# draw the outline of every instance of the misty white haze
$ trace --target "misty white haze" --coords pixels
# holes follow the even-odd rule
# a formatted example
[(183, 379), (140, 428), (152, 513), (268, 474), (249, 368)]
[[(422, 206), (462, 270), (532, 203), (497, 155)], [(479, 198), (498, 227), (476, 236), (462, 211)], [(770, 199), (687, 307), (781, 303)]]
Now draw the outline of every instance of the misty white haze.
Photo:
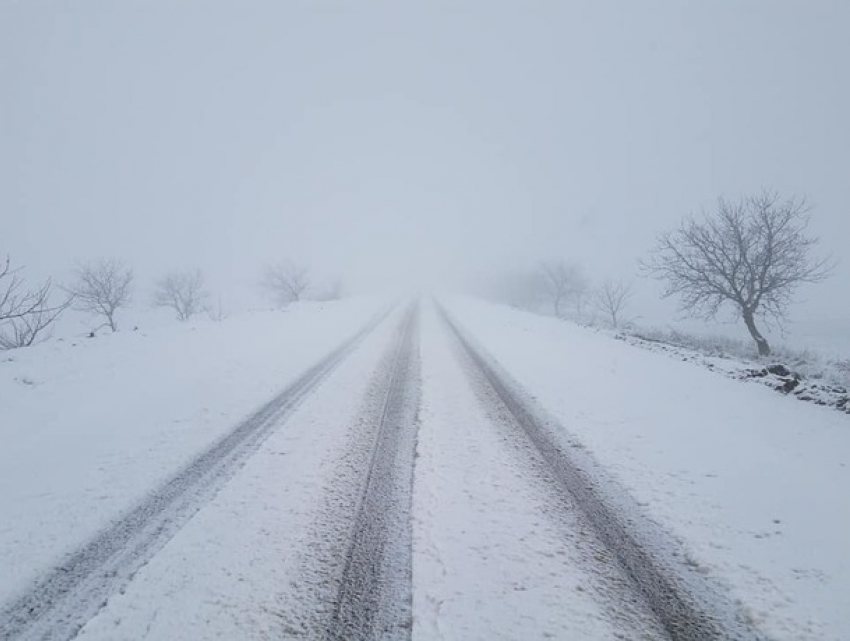
[(845, 641), (850, 638), (850, 114), (850, 4), (847, 0), (617, 1), (0, 0), (0, 640), (264, 639), (517, 641), (550, 639)]
[[(0, 10), (0, 206), (3, 248), (33, 276), (64, 277), (78, 260), (117, 256), (136, 270), (139, 306), (163, 270), (201, 268), (213, 292), (233, 310), (259, 304), (261, 266), (283, 257), (303, 262), (322, 278), (342, 277), (351, 292), (406, 288), (461, 288), (482, 273), (533, 266), (550, 257), (579, 261), (592, 279), (633, 277), (657, 235), (691, 213), (713, 208), (719, 195), (734, 198), (767, 189), (808, 198), (813, 206), (812, 230), (839, 263), (828, 283), (801, 288), (792, 319), (843, 321), (850, 317), (850, 263), (846, 263), (850, 162), (850, 90), (846, 77), (850, 7), (844, 2), (743, 2), (722, 4), (650, 2), (508, 3), (409, 3), (133, 2), (4, 2)], [(638, 279), (631, 312), (650, 323), (670, 323), (675, 303), (658, 300), (659, 285)]]

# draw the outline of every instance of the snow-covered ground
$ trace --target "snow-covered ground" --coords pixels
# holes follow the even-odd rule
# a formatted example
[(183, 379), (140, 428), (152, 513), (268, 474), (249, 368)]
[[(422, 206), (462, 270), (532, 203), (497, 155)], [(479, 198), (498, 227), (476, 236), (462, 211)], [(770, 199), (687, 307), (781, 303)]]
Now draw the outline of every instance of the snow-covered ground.
[(287, 311), (249, 314), (219, 323), (205, 321), (144, 332), (122, 332), (93, 339), (55, 340), (36, 347), (0, 353), (0, 604), (68, 551), (82, 544), (200, 451), (289, 384), (297, 376), (368, 322), (385, 303), (371, 299), (355, 299), (338, 303), (296, 305)]
[(609, 330), (597, 330), (606, 333), (617, 339), (648, 350), (662, 353), (680, 360), (690, 361), (731, 378), (761, 383), (791, 398), (833, 408), (850, 415), (850, 361), (828, 360), (806, 352), (779, 351), (768, 357), (736, 356), (733, 350), (727, 350), (722, 343), (702, 342), (690, 345), (668, 336), (655, 337), (637, 332), (614, 333)]
[(319, 559), (317, 552), (344, 545), (330, 531), (316, 532), (330, 485), (337, 480), (350, 433), (361, 415), (372, 373), (389, 346), (398, 318), (394, 315), (371, 335), (316, 392), (309, 397), (284, 426), (274, 432), (229, 484), (209, 503), (133, 578), (132, 582), (80, 631), (80, 639), (110, 641), (148, 639), (320, 639), (325, 613), (316, 608), (316, 586), (329, 581), (323, 562), (333, 566), (332, 559)]
[[(456, 321), (529, 394), (575, 448), (578, 444), (687, 552), (688, 562), (729, 591), (759, 630), (776, 639), (844, 639), (850, 637), (850, 502), (850, 426), (846, 415), (710, 372), (702, 362), (652, 352), (594, 330), (469, 299), (444, 300)], [(55, 340), (34, 348), (0, 354), (0, 608), (65, 555), (83, 545), (374, 318), (387, 302), (367, 299), (295, 306), (287, 312), (258, 313), (88, 339)], [(489, 394), (431, 304), (424, 304), (417, 336), (421, 382), (412, 515), (413, 639), (657, 638), (659, 629), (616, 562), (500, 404)], [(373, 427), (380, 421), (402, 314), (400, 307), (363, 339), (261, 444), (218, 492), (207, 499), (79, 632), (86, 639), (195, 638), (317, 638), (326, 630), (372, 450)]]
[(477, 397), (468, 373), (463, 367), (456, 340), (431, 308), (424, 314), (422, 345), (423, 394), (414, 502), (414, 639), (476, 640), (547, 639), (655, 639), (664, 637), (641, 607), (631, 607), (625, 583), (616, 569), (598, 561), (606, 556), (573, 506), (565, 506), (530, 459), (515, 426), (507, 423), (497, 402)]
[(459, 321), (561, 426), (578, 440), (626, 487), (654, 519), (684, 543), (696, 565), (728, 586), (758, 626), (773, 637), (785, 639), (846, 639), (850, 633), (850, 559), (847, 534), (850, 529), (850, 426), (845, 415), (779, 395), (765, 387), (729, 380), (694, 364), (651, 353), (599, 333), (556, 320), (467, 299), (453, 299), (449, 306)]

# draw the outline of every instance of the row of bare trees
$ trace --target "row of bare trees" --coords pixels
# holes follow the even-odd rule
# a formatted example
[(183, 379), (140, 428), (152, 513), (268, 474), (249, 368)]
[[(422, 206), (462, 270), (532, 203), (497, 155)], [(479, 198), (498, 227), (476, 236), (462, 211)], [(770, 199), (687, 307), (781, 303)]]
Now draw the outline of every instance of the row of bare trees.
[[(106, 326), (113, 332), (118, 331), (117, 312), (132, 304), (134, 272), (118, 260), (106, 259), (79, 265), (70, 284), (57, 286), (50, 278), (35, 286), (28, 285), (23, 276), (22, 268), (14, 266), (8, 256), (0, 266), (0, 349), (4, 350), (30, 346), (49, 335), (52, 328), (61, 315), (70, 308), (89, 314), (103, 321), (92, 333)], [(201, 272), (170, 272), (156, 283), (152, 300), (152, 306), (172, 309), (179, 320), (184, 321), (205, 310), (208, 297)]]
[[(133, 269), (116, 259), (102, 259), (78, 265), (69, 284), (57, 285), (50, 279), (35, 286), (27, 286), (20, 268), (15, 268), (8, 256), (0, 266), (0, 350), (29, 346), (48, 336), (53, 325), (68, 308), (91, 315), (101, 323), (91, 333), (107, 328), (113, 332), (118, 331), (118, 312), (132, 306), (135, 280)], [(223, 320), (225, 315), (220, 300), (212, 305), (201, 270), (171, 271), (155, 282), (151, 302), (152, 307), (171, 309), (180, 322), (205, 312), (214, 320)], [(283, 261), (265, 268), (260, 284), (281, 307), (308, 297), (312, 282), (307, 269), (291, 261)], [(333, 300), (343, 297), (343, 283), (337, 278), (321, 294), (313, 296), (325, 300)]]
[[(766, 191), (734, 201), (720, 198), (715, 210), (684, 219), (677, 228), (661, 234), (649, 257), (640, 264), (640, 274), (663, 281), (663, 297), (678, 297), (681, 312), (711, 321), (725, 310), (730, 310), (743, 322), (761, 356), (770, 356), (771, 348), (759, 325), (773, 321), (781, 325), (800, 285), (820, 282), (828, 277), (834, 266), (832, 259), (814, 256), (818, 239), (808, 233), (811, 209), (804, 198), (782, 199), (776, 192)], [(570, 317), (586, 323), (588, 307), (602, 315), (613, 328), (620, 326), (633, 292), (632, 283), (620, 280), (606, 280), (594, 288), (579, 264), (561, 260), (544, 263), (538, 270), (501, 278), (493, 295), (518, 307), (537, 309), (546, 304), (556, 317)]]
[[(118, 330), (116, 315), (118, 310), (129, 307), (132, 303), (134, 275), (132, 270), (120, 261), (112, 259), (104, 259), (79, 266), (75, 272), (75, 280), (64, 289), (71, 295), (74, 309), (103, 319), (103, 323), (93, 331), (107, 327), (113, 332)], [(197, 314), (207, 310), (209, 295), (205, 287), (203, 274), (198, 270), (169, 272), (155, 283), (151, 303), (152, 307), (171, 309), (179, 321), (185, 321)]]
[(489, 284), (488, 293), (491, 297), (508, 302), (515, 307), (538, 311), (546, 311), (559, 318), (569, 318), (582, 323), (594, 323), (601, 317), (612, 327), (617, 328), (622, 324), (627, 306), (633, 294), (632, 282), (608, 278), (595, 285), (579, 263), (563, 260), (552, 260), (540, 264), (538, 268), (528, 271), (505, 274)]
[(602, 316), (615, 329), (619, 327), (628, 303), (633, 294), (633, 285), (629, 282), (608, 278), (594, 287), (579, 264), (560, 260), (543, 263), (539, 272), (555, 316), (564, 317), (571, 308), (573, 318), (581, 322), (586, 322), (589, 310)]

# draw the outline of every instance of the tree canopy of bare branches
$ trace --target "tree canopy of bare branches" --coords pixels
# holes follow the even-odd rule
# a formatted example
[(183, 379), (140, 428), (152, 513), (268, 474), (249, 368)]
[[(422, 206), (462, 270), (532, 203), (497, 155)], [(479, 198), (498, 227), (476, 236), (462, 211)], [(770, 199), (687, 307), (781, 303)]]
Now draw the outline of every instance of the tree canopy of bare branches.
[(621, 315), (633, 294), (633, 284), (618, 280), (606, 279), (595, 293), (594, 302), (596, 309), (610, 319), (613, 328), (617, 329), (621, 319)]
[(179, 321), (185, 321), (206, 309), (206, 302), (209, 296), (204, 287), (204, 278), (200, 270), (186, 272), (174, 271), (166, 275), (156, 283), (152, 303), (154, 307), (169, 308), (174, 311)]
[(9, 320), (24, 317), (44, 307), (49, 296), (52, 284), (48, 279), (41, 287), (33, 290), (25, 288), (23, 279), (20, 275), (20, 268), (12, 268), (11, 258), (7, 256), (4, 262), (0, 263), (0, 320)]
[(70, 297), (58, 303), (52, 303), (54, 287), (50, 278), (35, 289), (27, 289), (24, 281), (20, 274), (20, 270), (12, 267), (10, 257), (0, 264), (0, 349), (10, 349), (31, 346), (49, 330), (53, 324), (72, 302)]
[(564, 305), (570, 303), (575, 307), (577, 314), (581, 317), (581, 308), (589, 286), (588, 281), (580, 265), (559, 260), (543, 263), (540, 271), (553, 307), (553, 312), (556, 317), (563, 317)]
[(44, 305), (22, 316), (6, 321), (0, 331), (0, 349), (4, 350), (30, 346), (50, 335), (49, 331), (53, 324), (72, 302), (68, 299), (57, 305), (51, 306), (46, 300)]
[(129, 306), (132, 301), (132, 285), (134, 276), (132, 270), (124, 266), (122, 262), (112, 259), (102, 259), (81, 265), (76, 269), (74, 282), (65, 288), (74, 298), (74, 308), (104, 319), (103, 326), (108, 326), (113, 333), (118, 330), (116, 315), (118, 310)]
[(775, 192), (764, 193), (734, 202), (720, 199), (716, 211), (700, 220), (687, 219), (675, 230), (661, 235), (650, 257), (642, 266), (645, 273), (666, 282), (664, 297), (678, 295), (683, 312), (709, 319), (714, 318), (725, 305), (732, 305), (741, 316), (761, 355), (770, 355), (770, 346), (756, 325), (756, 318), (772, 317), (782, 322), (796, 289), (800, 284), (820, 282), (830, 274), (831, 264), (828, 259), (818, 259), (810, 256), (818, 240), (807, 234), (809, 208), (804, 199), (781, 200)]
[(283, 261), (274, 265), (266, 266), (261, 284), (264, 288), (269, 291), (279, 305), (285, 306), (292, 302), (297, 302), (303, 298), (311, 283), (308, 270), (290, 261)]

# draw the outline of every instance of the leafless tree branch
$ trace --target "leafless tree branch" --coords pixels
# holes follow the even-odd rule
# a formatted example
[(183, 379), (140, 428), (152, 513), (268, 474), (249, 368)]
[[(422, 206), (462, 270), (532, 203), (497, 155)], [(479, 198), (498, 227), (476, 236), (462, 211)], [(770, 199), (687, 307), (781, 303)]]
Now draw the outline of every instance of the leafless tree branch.
[(54, 286), (50, 278), (36, 289), (26, 289), (24, 280), (20, 275), (20, 268), (12, 268), (11, 260), (8, 256), (0, 266), (0, 350), (31, 346), (40, 338), (44, 338), (47, 331), (72, 302), (70, 297), (58, 304), (52, 303)]
[(47, 307), (53, 283), (49, 280), (36, 289), (26, 289), (24, 281), (20, 274), (21, 268), (13, 268), (8, 256), (0, 266), (0, 321), (18, 319), (32, 314)]
[(48, 338), (53, 324), (71, 303), (70, 298), (62, 304), (54, 307), (47, 306), (39, 308), (26, 315), (8, 320), (0, 330), (0, 349), (11, 349), (30, 346), (42, 339)]

